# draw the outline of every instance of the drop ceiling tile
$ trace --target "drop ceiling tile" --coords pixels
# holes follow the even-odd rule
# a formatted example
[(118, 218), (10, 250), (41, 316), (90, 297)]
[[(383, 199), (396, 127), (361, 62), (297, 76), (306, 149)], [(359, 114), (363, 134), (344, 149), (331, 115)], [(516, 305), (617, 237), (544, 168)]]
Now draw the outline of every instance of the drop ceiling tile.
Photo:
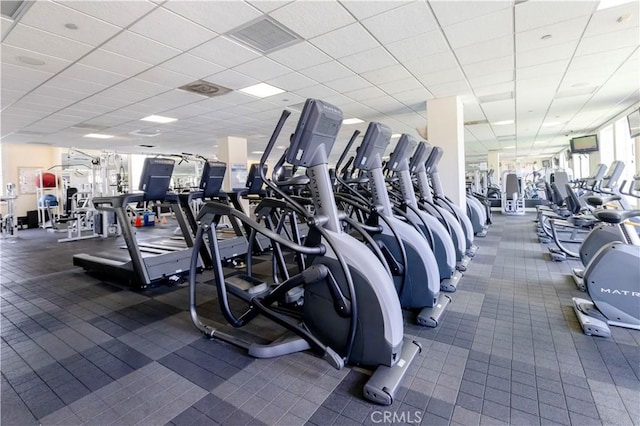
[(386, 94), (381, 90), (376, 87), (367, 87), (369, 88), (360, 89), (343, 93), (346, 96), (354, 100), (359, 101), (366, 101), (364, 100), (380, 97)]
[(333, 59), (309, 43), (305, 41), (275, 52), (271, 53), (267, 56), (284, 65), (294, 70), (299, 70), (331, 61)]
[(3, 15), (0, 15), (0, 33), (2, 38), (4, 38), (10, 29), (14, 21), (13, 20), (8, 18)]
[(344, 92), (363, 88), (368, 87), (371, 85), (369, 82), (357, 75), (354, 75), (347, 77), (324, 83), (329, 87), (339, 92)]
[(150, 95), (138, 92), (126, 90), (118, 87), (110, 87), (101, 92), (100, 92), (99, 96), (114, 99), (122, 102), (126, 102), (125, 106), (126, 105), (134, 103), (141, 102), (146, 99), (151, 97)]
[(511, 35), (513, 32), (513, 17), (510, 9), (504, 9), (459, 23), (444, 27), (443, 30), (452, 48), (456, 49)]
[(152, 10), (155, 6), (152, 2), (139, 0), (127, 2), (125, 8), (121, 2), (101, 1), (82, 1), (72, 0), (70, 1), (56, 1), (66, 6), (72, 8), (91, 16), (121, 27), (126, 27)]
[(207, 77), (206, 80), (212, 83), (220, 85), (231, 89), (236, 90), (256, 84), (257, 84), (261, 81), (251, 77), (233, 70), (229, 69), (213, 75)]
[(182, 86), (193, 81), (193, 78), (189, 76), (164, 69), (160, 67), (155, 67), (135, 76), (138, 78), (153, 83), (174, 88)]
[(461, 22), (466, 21), (496, 12), (505, 9), (510, 9), (513, 3), (510, 1), (486, 1), (481, 2), (475, 1), (429, 1), (430, 4), (437, 19), (441, 26), (447, 26)]
[[(59, 76), (67, 77), (102, 85), (109, 86), (117, 83), (125, 79), (125, 75), (107, 71), (99, 68), (102, 60), (92, 62), (97, 63), (98, 67), (89, 66), (77, 63), (72, 65), (59, 74)], [(111, 57), (111, 54), (107, 54), (108, 57)]]
[(437, 53), (428, 57), (424, 57), (404, 62), (404, 66), (415, 75), (420, 75), (432, 73), (447, 69), (457, 68), (458, 64), (453, 54), (449, 51), (444, 51), (446, 52)]
[(17, 47), (55, 57), (71, 61), (75, 61), (93, 48), (89, 44), (82, 43), (44, 31), (18, 23), (2, 42), (8, 45)]
[(454, 96), (472, 96), (472, 92), (469, 85), (467, 81), (463, 79), (448, 82), (444, 82), (441, 84), (436, 84), (428, 86), (429, 90), (436, 98), (441, 97)]
[(283, 90), (289, 91), (293, 91), (301, 88), (313, 86), (318, 84), (318, 82), (307, 77), (297, 72), (293, 72), (276, 78), (265, 81), (269, 84), (279, 88)]
[(132, 76), (150, 68), (151, 65), (111, 52), (101, 49), (97, 49), (85, 57), (79, 62), (81, 65), (85, 65), (125, 76)]
[[(96, 46), (113, 36), (121, 30), (121, 28), (77, 11), (64, 5), (48, 1), (39, 1), (34, 3), (20, 20), (22, 24), (37, 28), (41, 30), (84, 43)], [(73, 24), (77, 26), (75, 30), (67, 28), (65, 24)]]
[(159, 112), (160, 111), (176, 108), (185, 105), (204, 100), (205, 96), (198, 95), (193, 93), (175, 89), (147, 99), (141, 103), (155, 106)]
[(474, 89), (475, 93), (479, 98), (485, 96), (490, 95), (503, 94), (507, 92), (515, 92), (515, 85), (513, 81), (510, 82), (504, 83), (489, 86), (485, 86)]
[(339, 63), (337, 62), (329, 62), (301, 70), (300, 73), (312, 79), (321, 83), (351, 76), (354, 74), (351, 71)]
[(82, 101), (73, 105), (75, 107), (80, 107), (85, 108), (85, 105), (90, 105), (92, 106), (89, 110), (94, 112), (107, 113), (126, 106), (132, 103), (126, 100), (121, 100), (110, 98), (97, 94)]
[[(253, 96), (245, 94), (237, 91), (233, 91), (221, 96), (221, 100), (227, 104), (236, 105), (242, 105), (248, 103), (254, 102), (257, 98)], [(209, 100), (202, 102), (205, 103), (211, 101)], [(209, 105), (203, 105), (208, 106)]]
[(631, 27), (623, 30), (610, 32), (593, 37), (583, 38), (580, 42), (576, 51), (576, 56), (582, 56), (609, 51), (612, 47), (619, 48), (636, 46), (640, 45), (640, 29), (637, 27)]
[(362, 73), (361, 72), (361, 76), (369, 81), (374, 84), (380, 84), (402, 79), (410, 78), (411, 74), (401, 65), (398, 64), (383, 68)]
[[(638, 28), (640, 24), (640, 4), (634, 0), (630, 2), (614, 7), (595, 12), (591, 18), (583, 37), (590, 37), (629, 28)], [(617, 20), (622, 16), (629, 16), (624, 22), (620, 23)]]
[(513, 70), (506, 70), (508, 71), (503, 71), (492, 74), (479, 77), (468, 78), (468, 80), (474, 90), (478, 88), (486, 86), (490, 86), (498, 84), (511, 82), (514, 78), (514, 74)]
[(406, 106), (400, 102), (393, 98), (385, 95), (381, 97), (369, 99), (362, 102), (367, 106), (385, 114), (390, 115), (396, 114), (400, 112), (405, 112)]
[(266, 98), (267, 101), (278, 107), (283, 109), (290, 106), (299, 104), (304, 102), (307, 99), (293, 93), (283, 93)]
[(233, 41), (221, 36), (191, 50), (189, 53), (208, 61), (215, 63), (224, 67), (231, 68), (240, 64), (261, 56), (256, 53)]
[(260, 16), (261, 12), (247, 3), (238, 1), (217, 1), (213, 2), (201, 1), (168, 1), (161, 6), (170, 10), (217, 33), (224, 33), (232, 29), (250, 21)]
[(189, 104), (176, 108), (163, 111), (161, 115), (179, 119), (179, 124), (183, 125), (185, 119), (202, 115), (211, 113), (209, 109), (198, 105), (198, 102), (193, 104)]
[(376, 47), (376, 48), (338, 59), (340, 60), (338, 61), (346, 66), (354, 72), (359, 74), (381, 68), (397, 64), (398, 63), (383, 47)]
[(223, 71), (225, 68), (187, 53), (184, 53), (161, 64), (160, 67), (172, 71), (185, 74), (191, 76), (194, 80), (203, 78), (209, 75)]
[(352, 1), (350, 0), (341, 1), (342, 5), (350, 11), (354, 16), (360, 20), (362, 20), (381, 13), (409, 4), (411, 2), (405, 1), (374, 1), (370, 2), (357, 0)]
[(73, 101), (78, 101), (87, 97), (86, 93), (79, 92), (55, 87), (45, 84), (32, 91), (31, 94), (37, 96), (45, 96), (63, 99)]
[(428, 89), (433, 85), (437, 85), (450, 82), (459, 80), (464, 79), (464, 75), (459, 68), (449, 68), (451, 69), (442, 70), (426, 74), (420, 74), (415, 77)]
[(423, 33), (432, 31), (438, 28), (437, 24), (432, 15), (428, 5), (424, 2), (414, 2), (406, 5), (380, 14), (364, 20), (362, 22), (366, 29), (378, 39), (381, 43), (386, 44), (391, 43)]
[(118, 89), (123, 90), (144, 94), (150, 96), (154, 96), (172, 89), (171, 87), (166, 86), (153, 83), (140, 79), (136, 78), (132, 78), (122, 82), (114, 87)]
[[(337, 59), (380, 46), (378, 43), (359, 23), (355, 23), (333, 31), (312, 39), (311, 43), (327, 54)], [(348, 43), (344, 42), (348, 39)]]
[(521, 32), (569, 20), (577, 17), (590, 16), (595, 10), (598, 5), (598, 1), (555, 2), (551, 8), (548, 2), (530, 1), (519, 4), (515, 7), (515, 24), (516, 32)]
[(392, 94), (404, 92), (410, 90), (418, 90), (423, 89), (422, 84), (418, 80), (411, 76), (410, 78), (391, 81), (390, 82), (378, 84), (377, 87), (378, 87), (387, 93)]
[(474, 121), (480, 121), (486, 119), (484, 113), (477, 102), (463, 102), (463, 115), (465, 122)]
[(557, 61), (529, 67), (519, 68), (516, 73), (518, 79), (527, 79), (539, 77), (550, 76), (562, 76), (564, 73), (569, 63), (568, 58), (563, 60)]
[(398, 61), (403, 62), (423, 57), (427, 57), (433, 54), (448, 51), (449, 47), (441, 31), (436, 30), (386, 45), (386, 47), (389, 51)]
[(424, 104), (426, 100), (432, 99), (435, 97), (427, 90), (423, 88), (416, 90), (411, 90), (394, 94), (393, 97), (399, 101), (415, 110), (417, 105), (423, 105), (416, 108), (424, 111)]
[(268, 13), (285, 5), (292, 2), (290, 1), (262, 0), (253, 0), (247, 2), (264, 13)]
[[(530, 50), (546, 48), (561, 43), (580, 39), (589, 20), (589, 16), (583, 16), (571, 20), (534, 29), (522, 32), (516, 34), (516, 50), (517, 54)], [(542, 39), (542, 36), (552, 35), (550, 39)]]
[(287, 68), (268, 58), (264, 57), (261, 57), (234, 67), (235, 70), (258, 80), (263, 81), (290, 73), (291, 69)]
[(461, 64), (464, 65), (496, 58), (502, 57), (513, 54), (514, 49), (513, 36), (507, 36), (455, 49), (454, 50), (456, 56)]
[[(487, 118), (491, 123), (499, 121), (515, 119), (515, 103), (514, 99), (507, 99), (505, 100), (482, 104), (481, 106)], [(501, 126), (493, 126), (496, 127), (503, 127)]]
[[(71, 62), (69, 61), (57, 58), (31, 51), (12, 46), (3, 43), (0, 48), (0, 58), (3, 63), (11, 64), (19, 67), (26, 68), (49, 73), (57, 73), (71, 64)], [(26, 57), (40, 60), (45, 63), (42, 65), (32, 65), (24, 63), (18, 60), (17, 57)]]
[[(1, 84), (3, 88), (7, 88), (25, 93), (29, 92), (50, 78), (52, 78), (50, 74), (42, 73), (30, 76), (28, 80), (19, 76), (9, 75), (7, 73), (9, 65), (3, 63), (2, 69)], [(21, 71), (21, 67), (14, 67), (18, 72)]]
[(106, 85), (98, 84), (87, 81), (77, 79), (68, 77), (62, 75), (58, 75), (47, 81), (46, 85), (55, 88), (67, 90), (71, 90), (82, 93), (89, 94), (93, 94), (97, 92), (102, 90), (107, 87)]
[(337, 92), (321, 84), (309, 87), (296, 90), (294, 93), (306, 99), (308, 98), (323, 99), (337, 94)]
[(578, 41), (576, 40), (561, 43), (540, 49), (535, 49), (523, 52), (519, 52), (516, 56), (516, 65), (518, 68), (539, 65), (550, 62), (553, 62), (565, 59), (571, 57), (576, 49)]
[(342, 94), (338, 94), (324, 98), (325, 101), (340, 108), (345, 105), (349, 104), (353, 102), (353, 99), (350, 98)]
[(163, 44), (154, 41), (148, 38), (129, 31), (125, 31), (112, 39), (101, 47), (104, 50), (124, 56), (128, 58), (134, 58), (139, 61), (154, 65), (158, 64), (181, 53), (180, 51)]
[(137, 22), (129, 28), (130, 31), (183, 51), (188, 50), (194, 47), (214, 38), (217, 34), (164, 8), (158, 8), (148, 14), (145, 18)]
[(293, 2), (282, 7), (270, 13), (270, 15), (285, 26), (306, 39), (312, 38), (339, 28), (354, 22), (354, 18), (350, 15), (344, 7), (337, 2), (312, 1), (304, 2)]
[(501, 71), (513, 70), (514, 66), (514, 59), (513, 55), (503, 57), (471, 64), (463, 66), (464, 73), (468, 77), (477, 77)]

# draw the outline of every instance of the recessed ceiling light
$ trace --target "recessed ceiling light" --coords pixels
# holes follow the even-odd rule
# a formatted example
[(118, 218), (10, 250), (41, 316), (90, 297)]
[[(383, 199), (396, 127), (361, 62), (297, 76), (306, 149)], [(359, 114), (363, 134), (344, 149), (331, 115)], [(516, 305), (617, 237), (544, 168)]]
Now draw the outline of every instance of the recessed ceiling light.
[(350, 118), (348, 119), (344, 119), (342, 123), (342, 124), (347, 125), (363, 123), (364, 121), (360, 119), (356, 118)]
[(83, 136), (83, 137), (99, 139), (109, 139), (115, 137), (112, 135), (103, 134), (95, 133), (91, 133)]
[(263, 98), (279, 94), (286, 92), (279, 88), (270, 85), (265, 83), (261, 83), (240, 89), (239, 91), (256, 97)]
[(513, 124), (514, 122), (514, 120), (501, 120), (503, 121), (498, 121), (490, 123), (493, 125), (506, 125)]
[(173, 122), (178, 120), (175, 118), (173, 118), (156, 115), (150, 115), (139, 120), (150, 122), (164, 124)]
[(623, 4), (632, 2), (634, 0), (600, 0), (599, 5), (598, 3), (597, 11), (614, 7), (618, 6)]
[(505, 146), (504, 149), (513, 149), (516, 147), (512, 145), (509, 146)]
[(79, 27), (75, 24), (72, 23), (68, 23), (64, 25), (65, 27), (66, 28), (72, 30), (77, 30), (78, 28)]
[(17, 56), (16, 59), (18, 61), (29, 65), (40, 66), (45, 64), (45, 62), (39, 59), (34, 58), (26, 56)]
[(401, 134), (392, 134), (391, 139), (393, 139), (400, 138), (401, 136)]
[(548, 34), (544, 35), (540, 38), (543, 40), (547, 40), (552, 38), (552, 35), (551, 34)]
[(251, 154), (264, 154), (264, 151), (251, 151)]

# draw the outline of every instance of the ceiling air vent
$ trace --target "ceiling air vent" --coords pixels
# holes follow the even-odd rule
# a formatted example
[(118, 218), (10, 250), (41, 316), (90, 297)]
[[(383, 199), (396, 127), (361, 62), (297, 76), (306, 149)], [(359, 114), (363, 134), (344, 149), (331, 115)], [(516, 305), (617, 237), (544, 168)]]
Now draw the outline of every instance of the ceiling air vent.
[(204, 96), (211, 97), (219, 96), (227, 93), (231, 91), (231, 89), (221, 86), (202, 80), (197, 80), (197, 81), (187, 84), (178, 88), (179, 89)]
[(298, 42), (303, 41), (301, 37), (268, 16), (264, 16), (259, 18), (234, 29), (227, 34), (227, 36), (263, 54), (267, 54), (282, 49)]
[(145, 148), (153, 148), (156, 146), (152, 145), (145, 144), (141, 144), (138, 146)]

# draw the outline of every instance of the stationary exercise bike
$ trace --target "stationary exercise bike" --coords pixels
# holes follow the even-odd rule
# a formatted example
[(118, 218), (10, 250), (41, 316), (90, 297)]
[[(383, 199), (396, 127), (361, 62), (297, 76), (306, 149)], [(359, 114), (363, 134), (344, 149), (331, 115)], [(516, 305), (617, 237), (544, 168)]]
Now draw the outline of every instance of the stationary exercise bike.
[(584, 272), (584, 285), (592, 300), (573, 298), (574, 310), (585, 334), (606, 337), (611, 337), (610, 325), (640, 330), (640, 239), (631, 225), (625, 223), (629, 218), (640, 217), (640, 210), (603, 210), (595, 213), (596, 217), (604, 222), (612, 224), (619, 228), (625, 240), (624, 242), (611, 242), (599, 249), (588, 264)]

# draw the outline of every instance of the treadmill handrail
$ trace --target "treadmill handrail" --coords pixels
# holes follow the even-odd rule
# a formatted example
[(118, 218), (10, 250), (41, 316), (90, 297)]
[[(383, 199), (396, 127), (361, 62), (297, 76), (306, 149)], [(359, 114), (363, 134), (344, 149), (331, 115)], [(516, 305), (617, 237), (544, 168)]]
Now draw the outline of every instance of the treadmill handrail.
[(264, 227), (257, 222), (246, 215), (230, 206), (214, 202), (207, 202), (200, 210), (198, 217), (198, 221), (203, 225), (210, 225), (214, 220), (216, 216), (233, 216), (250, 227), (271, 240), (290, 249), (306, 255), (324, 255), (326, 252), (326, 247), (323, 245), (312, 247), (301, 245), (284, 238), (279, 234)]

